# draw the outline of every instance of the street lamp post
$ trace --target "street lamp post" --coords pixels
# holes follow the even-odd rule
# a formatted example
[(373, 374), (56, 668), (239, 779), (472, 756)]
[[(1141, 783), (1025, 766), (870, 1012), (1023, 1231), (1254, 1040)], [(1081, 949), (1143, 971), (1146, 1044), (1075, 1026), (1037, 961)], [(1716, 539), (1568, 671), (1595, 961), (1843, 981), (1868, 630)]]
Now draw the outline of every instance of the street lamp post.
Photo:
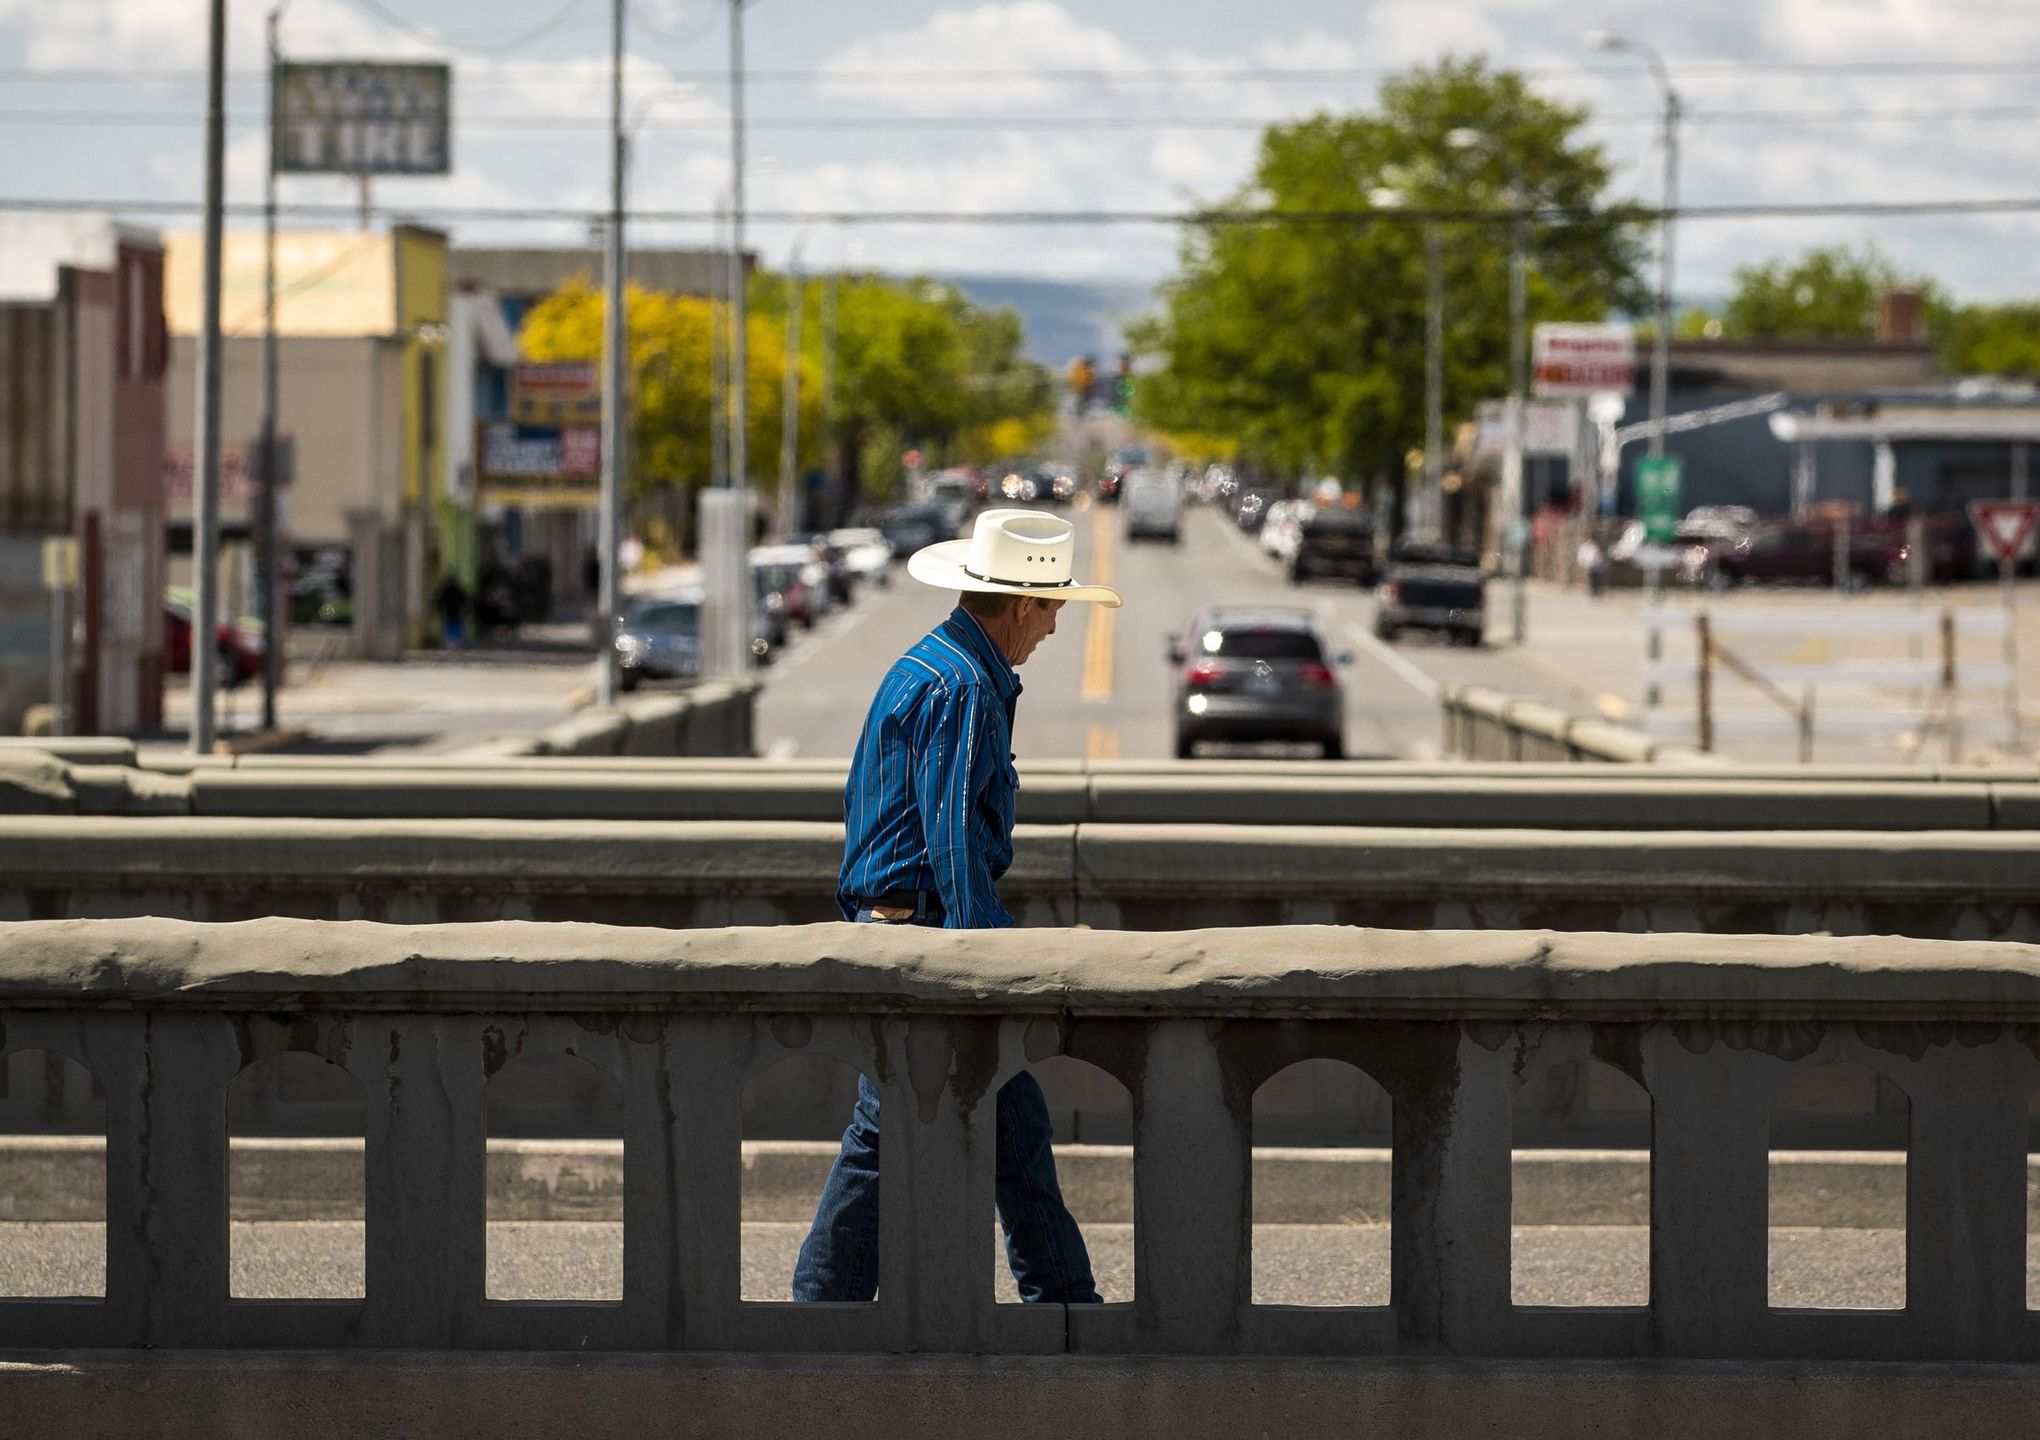
[(194, 595), (191, 645), (192, 705), (189, 740), (193, 753), (210, 753), (215, 739), (215, 703), (218, 678), (218, 519), (220, 488), (221, 354), (220, 313), (223, 223), (225, 28), (225, 0), (211, 0), (204, 141), (204, 222), (201, 274), (201, 312), (197, 351), (198, 382), (195, 386), (193, 528)]
[(1655, 329), (1652, 361), (1649, 454), (1657, 458), (1664, 454), (1664, 424), (1667, 406), (1669, 344), (1671, 331), (1671, 301), (1674, 267), (1674, 213), (1677, 201), (1678, 134), (1681, 101), (1658, 51), (1647, 43), (1607, 31), (1590, 31), (1585, 40), (1590, 49), (1634, 54), (1645, 62), (1660, 88), (1663, 100), (1663, 169), (1658, 278), (1655, 300)]
[(611, 148), (611, 202), (605, 238), (605, 294), (601, 428), (601, 482), (598, 513), (597, 703), (606, 706), (615, 704), (619, 685), (616, 632), (621, 586), (619, 570), (625, 458), (625, 250), (624, 234), (625, 180), (628, 141), (623, 118), (623, 76), (625, 0), (612, 0)]
[[(1677, 169), (1680, 98), (1658, 51), (1647, 43), (1607, 31), (1592, 31), (1585, 38), (1590, 49), (1633, 54), (1646, 62), (1663, 96), (1663, 182), (1651, 382), (1649, 453), (1654, 460), (1664, 456), (1664, 427), (1666, 418), (1674, 254), (1674, 213), (1677, 203)], [(1662, 567), (1647, 566), (1647, 603), (1654, 607), (1662, 603)], [(1646, 650), (1653, 669), (1662, 656), (1662, 626), (1650, 626)], [(1646, 685), (1646, 706), (1655, 708), (1661, 700), (1661, 690), (1654, 678)]]
[(1442, 388), (1444, 292), (1441, 233), (1436, 221), (1427, 221), (1424, 226), (1426, 270), (1426, 366), (1424, 468), (1424, 539), (1443, 540), (1443, 409)]

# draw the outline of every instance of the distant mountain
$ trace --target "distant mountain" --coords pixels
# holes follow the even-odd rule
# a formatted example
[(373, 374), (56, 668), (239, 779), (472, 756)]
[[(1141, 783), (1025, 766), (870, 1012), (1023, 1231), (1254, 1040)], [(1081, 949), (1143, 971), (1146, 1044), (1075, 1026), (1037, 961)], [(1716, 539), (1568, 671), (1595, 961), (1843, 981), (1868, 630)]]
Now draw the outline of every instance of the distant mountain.
[(1138, 282), (1061, 282), (1022, 277), (950, 274), (932, 277), (954, 285), (975, 303), (989, 308), (1010, 307), (1021, 313), (1025, 326), (1027, 357), (1059, 370), (1075, 357), (1091, 355), (1108, 367), (1124, 347), (1123, 325), (1152, 309), (1156, 301), (1154, 286)]

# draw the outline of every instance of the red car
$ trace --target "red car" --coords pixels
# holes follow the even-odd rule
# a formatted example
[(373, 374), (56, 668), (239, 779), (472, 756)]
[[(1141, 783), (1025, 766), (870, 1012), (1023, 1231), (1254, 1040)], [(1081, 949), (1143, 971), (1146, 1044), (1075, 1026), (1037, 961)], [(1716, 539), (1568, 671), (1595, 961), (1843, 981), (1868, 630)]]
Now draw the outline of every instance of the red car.
[[(216, 628), (216, 643), (221, 662), (221, 680), (231, 689), (261, 673), (265, 647), (264, 638), (258, 627), (221, 621)], [(190, 608), (176, 601), (166, 602), (164, 617), (166, 658), (171, 673), (184, 674), (191, 670), (191, 644), (193, 621)]]

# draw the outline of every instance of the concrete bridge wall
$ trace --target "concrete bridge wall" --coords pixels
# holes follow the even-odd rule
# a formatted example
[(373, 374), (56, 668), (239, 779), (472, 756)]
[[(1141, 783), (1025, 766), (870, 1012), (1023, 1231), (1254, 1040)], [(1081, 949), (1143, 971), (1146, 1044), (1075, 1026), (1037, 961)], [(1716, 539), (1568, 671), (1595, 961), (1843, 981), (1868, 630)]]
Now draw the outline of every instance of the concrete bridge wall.
[[(106, 1295), (97, 1301), (0, 1300), (0, 1397), (20, 1434), (105, 1433), (162, 1414), (175, 1434), (249, 1434), (299, 1412), (331, 1434), (386, 1416), (402, 1434), (534, 1433), (539, 1418), (577, 1434), (653, 1399), (686, 1413), (664, 1433), (869, 1433), (874, 1404), (894, 1436), (971, 1432), (974, 1407), (1061, 1433), (1340, 1433), (1360, 1414), (1388, 1434), (1465, 1434), (1504, 1415), (1511, 1433), (1863, 1435), (2024, 1433), (2035, 1410), (2040, 1321), (2025, 1305), (2027, 1110), (2040, 1078), (2040, 949), (1863, 938), (1360, 933), (1316, 928), (1148, 935), (1076, 931), (949, 934), (864, 927), (663, 933), (517, 925), (399, 928), (270, 920), (222, 928), (147, 920), (0, 927), (3, 1044), (68, 1053), (102, 1081), (108, 1114)], [(888, 1107), (881, 1296), (871, 1305), (793, 1306), (737, 1299), (738, 1093), (757, 1068), (814, 1050), (878, 1077)], [(1133, 1093), (1135, 1299), (1094, 1308), (996, 1305), (990, 1265), (992, 1096), (1005, 1075), (1059, 1053), (1099, 1065)], [(503, 1303), (483, 1298), (483, 1087), (512, 1059), (560, 1052), (603, 1069), (623, 1094), (625, 1268), (621, 1303)], [(329, 1059), (360, 1082), (366, 1114), (366, 1297), (355, 1302), (227, 1299), (225, 1087), (246, 1065), (289, 1050)], [(1349, 1060), (1393, 1101), (1390, 1302), (1374, 1307), (1267, 1307), (1250, 1302), (1252, 1096), (1272, 1076), (1307, 1056)], [(1627, 1309), (1518, 1308), (1509, 1302), (1510, 1116), (1518, 1091), (1548, 1069), (1592, 1056), (1640, 1085), (1650, 1100), (1650, 1303)], [(1780, 1086), (1832, 1060), (1865, 1066), (1908, 1097), (1906, 1308), (1885, 1311), (1780, 1310), (1766, 1300), (1766, 1133)]]

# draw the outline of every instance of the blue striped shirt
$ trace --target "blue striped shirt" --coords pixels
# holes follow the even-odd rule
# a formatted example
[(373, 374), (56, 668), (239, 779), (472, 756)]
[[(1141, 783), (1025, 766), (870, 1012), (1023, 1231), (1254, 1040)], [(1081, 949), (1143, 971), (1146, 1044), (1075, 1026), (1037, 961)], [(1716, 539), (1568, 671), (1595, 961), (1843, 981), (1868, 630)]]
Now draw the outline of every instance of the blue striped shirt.
[(845, 794), (846, 843), (837, 899), (845, 919), (853, 919), (858, 902), (898, 890), (933, 890), (942, 898), (945, 928), (1010, 927), (1014, 922), (997, 895), (996, 881), (1011, 865), (1017, 782), (1011, 749), (1012, 725), (1021, 685), (1016, 672), (974, 617), (960, 607), (890, 667), (875, 696), (854, 755)]

